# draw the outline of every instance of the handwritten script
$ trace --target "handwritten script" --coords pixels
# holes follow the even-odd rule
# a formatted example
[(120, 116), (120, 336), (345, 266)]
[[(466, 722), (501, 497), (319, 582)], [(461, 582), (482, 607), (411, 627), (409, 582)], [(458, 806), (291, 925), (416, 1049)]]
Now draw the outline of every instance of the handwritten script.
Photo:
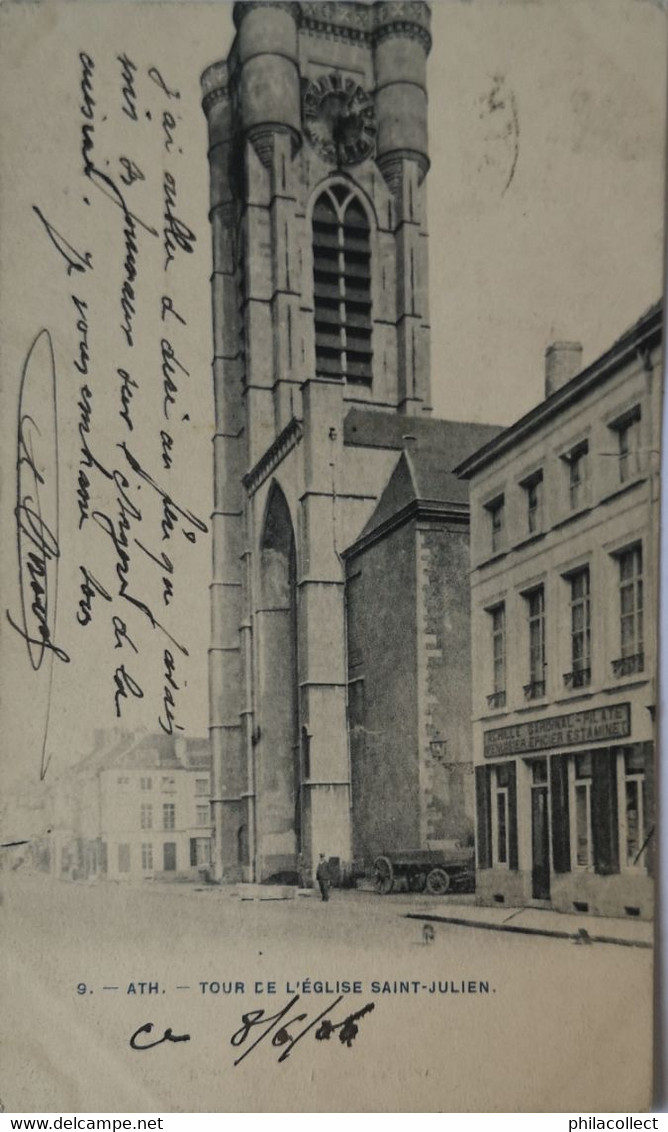
[(58, 686), (57, 669), (65, 664), (81, 705), (100, 696), (99, 711), (133, 726), (158, 726), (169, 736), (182, 729), (180, 706), (191, 648), (184, 634), (184, 606), (193, 550), (209, 531), (190, 495), (187, 474), (192, 443), (193, 362), (189, 358), (195, 338), (187, 266), (198, 241), (183, 185), (188, 156), (180, 112), (181, 94), (155, 60), (140, 62), (127, 53), (96, 56), (81, 49), (72, 56), (73, 108), (70, 183), (51, 191), (42, 185), (31, 209), (50, 284), (52, 322), (34, 326), (18, 381), (15, 521), (17, 588), (5, 616), (23, 644), (33, 681), (39, 681), (42, 741), (40, 777), (49, 765), (49, 722)]
[[(242, 1025), (231, 1035), (230, 1044), (236, 1049), (244, 1048), (244, 1052), (233, 1061), (236, 1067), (253, 1053), (264, 1041), (270, 1047), (281, 1051), (277, 1059), (279, 1064), (285, 1062), (298, 1044), (309, 1034), (317, 1041), (321, 1042), (336, 1038), (344, 1047), (351, 1048), (359, 1032), (358, 1022), (374, 1010), (375, 1004), (370, 1002), (336, 1022), (331, 1016), (345, 997), (340, 995), (315, 1017), (310, 1019), (308, 1013), (296, 1010), (301, 996), (296, 995), (288, 1001), (285, 1007), (276, 1013), (270, 1015), (263, 1009), (256, 1009), (243, 1014), (241, 1019)], [(149, 1022), (138, 1028), (129, 1039), (131, 1049), (138, 1051), (153, 1049), (165, 1043), (182, 1043), (192, 1040), (189, 1034), (175, 1035), (170, 1026), (159, 1036), (154, 1036), (155, 1025)]]

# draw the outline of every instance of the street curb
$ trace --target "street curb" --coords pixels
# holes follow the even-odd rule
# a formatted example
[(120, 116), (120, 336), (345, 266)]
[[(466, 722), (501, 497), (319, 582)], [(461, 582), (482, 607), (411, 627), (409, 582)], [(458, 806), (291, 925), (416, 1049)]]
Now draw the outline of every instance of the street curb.
[[(511, 932), (518, 934), (542, 936), (569, 940), (573, 942), (583, 942), (583, 938), (577, 933), (554, 929), (546, 929), (481, 921), (476, 921), (459, 917), (448, 917), (436, 914), (418, 913), (404, 913), (405, 918), (415, 919), (425, 921), (440, 922), (486, 930)], [(587, 932), (586, 943), (601, 943), (648, 949), (653, 949), (653, 943), (646, 941), (599, 935), (592, 935)]]

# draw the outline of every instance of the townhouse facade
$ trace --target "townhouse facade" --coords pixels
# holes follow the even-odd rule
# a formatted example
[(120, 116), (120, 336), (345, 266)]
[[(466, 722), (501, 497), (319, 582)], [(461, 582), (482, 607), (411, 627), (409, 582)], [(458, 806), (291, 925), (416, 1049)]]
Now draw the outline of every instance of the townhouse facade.
[(167, 879), (199, 879), (208, 868), (211, 860), (211, 761), (208, 740), (177, 738), (165, 735), (128, 736), (101, 732), (91, 753), (64, 772), (51, 786), (46, 806), (49, 828), (49, 868), (58, 879), (80, 880), (111, 879), (123, 882), (160, 877)]
[(658, 587), (659, 465), (661, 406), (661, 307), (657, 304), (595, 362), (579, 373), (581, 349), (577, 343), (557, 343), (546, 352), (546, 399), (456, 469), (470, 483), (471, 541), (473, 752), (476, 781), (477, 892), (480, 903), (535, 904), (561, 910), (650, 918), (653, 912), (655, 739)]
[(100, 836), (105, 848), (107, 877), (121, 881), (155, 877), (195, 879), (209, 867), (211, 859), (210, 762), (208, 742), (157, 736), (148, 736), (100, 772)]

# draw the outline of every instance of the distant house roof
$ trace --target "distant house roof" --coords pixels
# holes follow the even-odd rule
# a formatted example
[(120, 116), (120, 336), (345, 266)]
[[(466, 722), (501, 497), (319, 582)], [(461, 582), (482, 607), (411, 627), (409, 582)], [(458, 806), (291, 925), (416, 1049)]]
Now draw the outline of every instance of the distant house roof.
[(639, 350), (658, 344), (661, 340), (662, 328), (662, 301), (651, 306), (604, 354), (514, 423), (463, 460), (454, 470), (456, 474), (466, 479), (470, 478), (531, 433), (537, 431), (547, 422), (569, 406), (585, 397), (590, 391), (608, 379)]
[(178, 736), (170, 736), (165, 733), (145, 734), (134, 736), (127, 734), (116, 737), (111, 733), (107, 736), (99, 734), (96, 749), (83, 759), (67, 768), (61, 777), (78, 776), (90, 777), (102, 771), (117, 768), (156, 769), (186, 769), (208, 771), (211, 767), (210, 745), (208, 738), (200, 737), (187, 738)]
[(359, 537), (344, 554), (353, 554), (370, 540), (401, 524), (416, 513), (465, 518), (468, 514), (468, 487), (453, 472), (453, 468), (463, 459), (503, 430), (498, 426), (424, 418), (403, 417), (355, 409), (348, 414), (344, 424), (344, 443), (350, 446), (403, 450), (373, 513)]
[(170, 736), (165, 733), (145, 735), (128, 749), (114, 761), (113, 766), (164, 770), (195, 769), (209, 769), (211, 765), (210, 749), (208, 739), (200, 738), (187, 739), (179, 736)]

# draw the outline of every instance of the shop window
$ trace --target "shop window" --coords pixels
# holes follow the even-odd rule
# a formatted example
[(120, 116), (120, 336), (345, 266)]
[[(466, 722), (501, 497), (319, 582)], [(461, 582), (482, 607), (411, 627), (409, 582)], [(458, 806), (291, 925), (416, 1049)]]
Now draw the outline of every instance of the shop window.
[(152, 829), (153, 825), (153, 809), (152, 805), (146, 804), (142, 804), (140, 808), (140, 829)]
[(565, 873), (571, 870), (571, 848), (569, 784), (568, 774), (569, 758), (562, 755), (550, 756), (549, 764), (551, 816), (552, 850), (553, 865), (555, 873)]
[(548, 784), (548, 779), (547, 760), (545, 758), (536, 760), (531, 763), (531, 769), (532, 785), (538, 786)]
[(499, 785), (498, 777), (495, 794), (496, 818), (495, 864), (508, 865), (508, 792), (506, 787)]
[(575, 756), (574, 765), (574, 860), (577, 867), (582, 868), (589, 868), (592, 863), (591, 787), (592, 771), (592, 763), (590, 754)]
[(340, 377), (352, 382), (370, 383), (372, 377), (371, 256), (369, 223), (363, 206), (347, 187), (338, 185), (322, 193), (313, 208), (314, 309), (316, 357), (316, 372), (318, 376)]
[(620, 641), (621, 656), (612, 662), (614, 675), (620, 677), (627, 676), (642, 672), (644, 668), (643, 579), (642, 546), (639, 544), (617, 555), (619, 574)]
[(572, 799), (572, 829), (573, 863), (576, 868), (593, 868), (597, 874), (608, 875), (619, 872), (619, 840), (617, 798), (616, 758), (614, 752), (606, 748), (573, 757)]
[(503, 494), (491, 502), (485, 505), (489, 518), (490, 542), (492, 555), (498, 552), (503, 548), (505, 535), (505, 500)]
[(644, 755), (642, 746), (628, 748), (624, 753), (624, 796), (622, 840), (626, 868), (644, 868), (643, 853), (646, 846), (647, 805)]
[(163, 804), (163, 829), (167, 830), (171, 830), (175, 829), (175, 804)]
[(494, 865), (514, 869), (518, 868), (517, 853), (516, 773), (514, 762), (496, 766), (492, 771), (493, 784), (491, 793), (492, 799), (492, 857)]
[(544, 587), (541, 585), (527, 592), (523, 595), (527, 605), (529, 645), (529, 683), (524, 686), (525, 697), (530, 700), (542, 697), (545, 693), (546, 646), (545, 641), (545, 598)]
[(501, 603), (488, 611), (491, 619), (493, 678), (493, 691), (487, 698), (490, 706), (496, 708), (505, 706), (506, 700), (506, 641), (505, 618), (505, 603)]
[(570, 627), (571, 649), (571, 671), (565, 674), (564, 679), (568, 687), (579, 688), (589, 685), (591, 680), (591, 620), (590, 575), (589, 567), (586, 567), (569, 575), (567, 580), (570, 587)]
[(491, 767), (484, 765), (475, 767), (476, 809), (476, 852), (478, 869), (490, 868), (492, 864), (492, 832), (491, 809)]
[(142, 869), (145, 871), (153, 871), (153, 847), (151, 843), (142, 843), (141, 849)]

